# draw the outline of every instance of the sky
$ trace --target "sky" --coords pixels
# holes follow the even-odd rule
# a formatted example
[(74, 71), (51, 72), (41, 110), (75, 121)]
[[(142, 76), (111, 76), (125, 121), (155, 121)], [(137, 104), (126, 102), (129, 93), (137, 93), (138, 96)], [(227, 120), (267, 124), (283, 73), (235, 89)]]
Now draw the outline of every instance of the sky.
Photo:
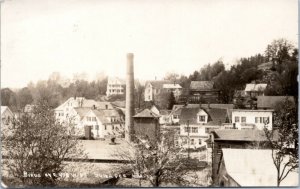
[(145, 80), (162, 79), (167, 72), (175, 72), (179, 74), (189, 75), (206, 64), (215, 62), (221, 59), (228, 68), (242, 57), (247, 57), (260, 53), (264, 53), (266, 46), (271, 43), (274, 39), (285, 38), (291, 41), (294, 45), (298, 47), (298, 23), (297, 0), (167, 0), (161, 1), (155, 0), (37, 0), (5, 0), (1, 5), (1, 87), (19, 88), (24, 87), (31, 81), (35, 82), (42, 79), (47, 79), (52, 72), (59, 72), (63, 75), (70, 78), (76, 73), (86, 73), (91, 80), (99, 73), (104, 72), (110, 76), (126, 77), (126, 53), (134, 53), (134, 64), (135, 78)]

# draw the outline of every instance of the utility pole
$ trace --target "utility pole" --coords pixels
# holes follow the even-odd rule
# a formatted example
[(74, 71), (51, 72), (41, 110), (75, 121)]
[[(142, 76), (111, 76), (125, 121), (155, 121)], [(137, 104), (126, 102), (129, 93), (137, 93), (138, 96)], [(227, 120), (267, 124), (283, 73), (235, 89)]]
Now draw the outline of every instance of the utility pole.
[(190, 159), (190, 136), (189, 132), (190, 134), (189, 120), (187, 120), (187, 124), (188, 138), (188, 159)]

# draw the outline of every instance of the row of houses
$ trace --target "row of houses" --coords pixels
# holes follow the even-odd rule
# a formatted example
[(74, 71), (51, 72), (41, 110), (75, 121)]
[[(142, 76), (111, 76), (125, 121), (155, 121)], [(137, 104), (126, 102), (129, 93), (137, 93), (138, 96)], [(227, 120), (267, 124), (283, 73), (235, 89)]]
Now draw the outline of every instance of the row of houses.
[[(178, 83), (174, 81), (168, 80), (154, 80), (145, 82), (144, 98), (146, 102), (153, 101), (157, 101), (156, 96), (164, 92), (173, 92), (174, 95), (177, 101), (188, 97), (190, 102), (207, 101), (211, 103), (216, 103), (219, 97), (219, 90), (215, 89), (214, 82), (212, 81), (192, 81), (188, 90), (190, 94), (186, 95), (183, 95), (184, 90), (182, 86)], [(106, 95), (108, 96), (117, 95), (121, 95), (125, 94), (125, 81), (119, 78), (115, 77), (110, 77), (108, 78)]]
[(125, 118), (124, 111), (115, 107), (109, 102), (97, 101), (90, 99), (86, 99), (83, 97), (71, 97), (58, 107), (54, 110), (56, 118), (60, 123), (67, 124), (73, 124), (76, 129), (76, 135), (84, 135), (85, 127), (89, 126), (91, 128), (92, 136), (96, 138), (104, 138), (109, 136), (113, 136), (120, 137), (124, 134), (124, 124)]

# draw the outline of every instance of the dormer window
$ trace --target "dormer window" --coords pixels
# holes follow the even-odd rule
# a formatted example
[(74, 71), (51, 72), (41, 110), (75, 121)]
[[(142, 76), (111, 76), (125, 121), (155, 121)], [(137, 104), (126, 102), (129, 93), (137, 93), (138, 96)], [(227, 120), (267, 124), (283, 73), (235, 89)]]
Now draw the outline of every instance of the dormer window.
[(205, 117), (207, 116), (203, 115), (200, 115), (198, 116), (199, 122), (205, 122)]
[(200, 110), (197, 115), (197, 122), (199, 123), (203, 123), (201, 124), (206, 123), (207, 123), (208, 117), (208, 115), (204, 110)]

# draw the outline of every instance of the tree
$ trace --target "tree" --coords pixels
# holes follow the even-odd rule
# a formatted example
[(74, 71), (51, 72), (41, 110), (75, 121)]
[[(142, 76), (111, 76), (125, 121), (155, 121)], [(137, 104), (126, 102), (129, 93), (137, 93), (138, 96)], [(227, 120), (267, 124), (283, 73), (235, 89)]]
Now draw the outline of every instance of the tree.
[(173, 107), (173, 106), (176, 102), (176, 100), (173, 92), (172, 91), (169, 95), (168, 104), (168, 108), (170, 111)]
[(173, 82), (175, 82), (180, 78), (179, 74), (173, 72), (169, 72), (165, 75), (164, 80), (169, 80)]
[(265, 51), (265, 54), (269, 61), (272, 61), (273, 65), (280, 74), (281, 72), (281, 67), (284, 62), (285, 61), (290, 58), (293, 52), (294, 48), (294, 46), (287, 40), (282, 38), (280, 39), (279, 39), (272, 41), (272, 43), (268, 45)]
[[(2, 147), (4, 154), (8, 157), (3, 164), (7, 169), (9, 174), (21, 182), (25, 186), (54, 186), (57, 182), (59, 178), (58, 174), (63, 170), (66, 164), (64, 163), (65, 158), (79, 158), (84, 157), (77, 140), (72, 138), (73, 128), (71, 125), (61, 125), (56, 120), (53, 111), (45, 101), (40, 101), (35, 107), (32, 113), (21, 116), (18, 120), (14, 120), (11, 128), (4, 132), (2, 132)], [(27, 176), (29, 175), (35, 175), (33, 176)]]
[(4, 106), (8, 106), (13, 110), (17, 109), (17, 97), (16, 93), (12, 91), (12, 90), (8, 88), (3, 88), (5, 89), (1, 89), (1, 105)]
[(234, 91), (234, 86), (232, 86), (234, 79), (229, 71), (223, 71), (215, 77), (213, 81), (215, 82), (215, 84), (216, 88), (220, 90), (220, 101), (223, 103), (231, 103), (233, 99)]
[(164, 184), (176, 184), (180, 186), (183, 186), (191, 182), (187, 177), (189, 170), (186, 166), (184, 161), (178, 156), (181, 151), (181, 149), (175, 147), (172, 138), (175, 134), (172, 132), (168, 132), (162, 134), (159, 141), (158, 139), (156, 143), (151, 143), (146, 140), (138, 140), (134, 143), (130, 144), (130, 149), (123, 150), (118, 150), (116, 154), (119, 158), (128, 160), (132, 163), (126, 165), (123, 169), (130, 170), (135, 177), (139, 179), (140, 186), (143, 186), (141, 181), (146, 181), (150, 183), (153, 187), (158, 187)]
[(274, 115), (274, 120), (273, 124), (274, 130), (270, 131), (265, 127), (265, 133), (270, 146), (272, 151), (272, 159), (277, 171), (277, 186), (280, 186), (280, 183), (286, 178), (288, 174), (299, 166), (298, 151), (298, 118), (297, 120), (298, 113), (297, 109), (293, 103), (287, 99), (278, 104), (275, 110)]
[(167, 109), (168, 107), (169, 101), (169, 97), (170, 93), (164, 90), (158, 94), (154, 96), (154, 104), (155, 104), (161, 109)]
[(29, 89), (30, 88), (24, 87), (26, 88), (22, 88), (19, 92), (18, 90), (17, 96), (18, 100), (18, 107), (22, 109), (23, 107), (24, 109), (25, 105), (30, 104), (33, 102), (33, 98), (31, 93)]

